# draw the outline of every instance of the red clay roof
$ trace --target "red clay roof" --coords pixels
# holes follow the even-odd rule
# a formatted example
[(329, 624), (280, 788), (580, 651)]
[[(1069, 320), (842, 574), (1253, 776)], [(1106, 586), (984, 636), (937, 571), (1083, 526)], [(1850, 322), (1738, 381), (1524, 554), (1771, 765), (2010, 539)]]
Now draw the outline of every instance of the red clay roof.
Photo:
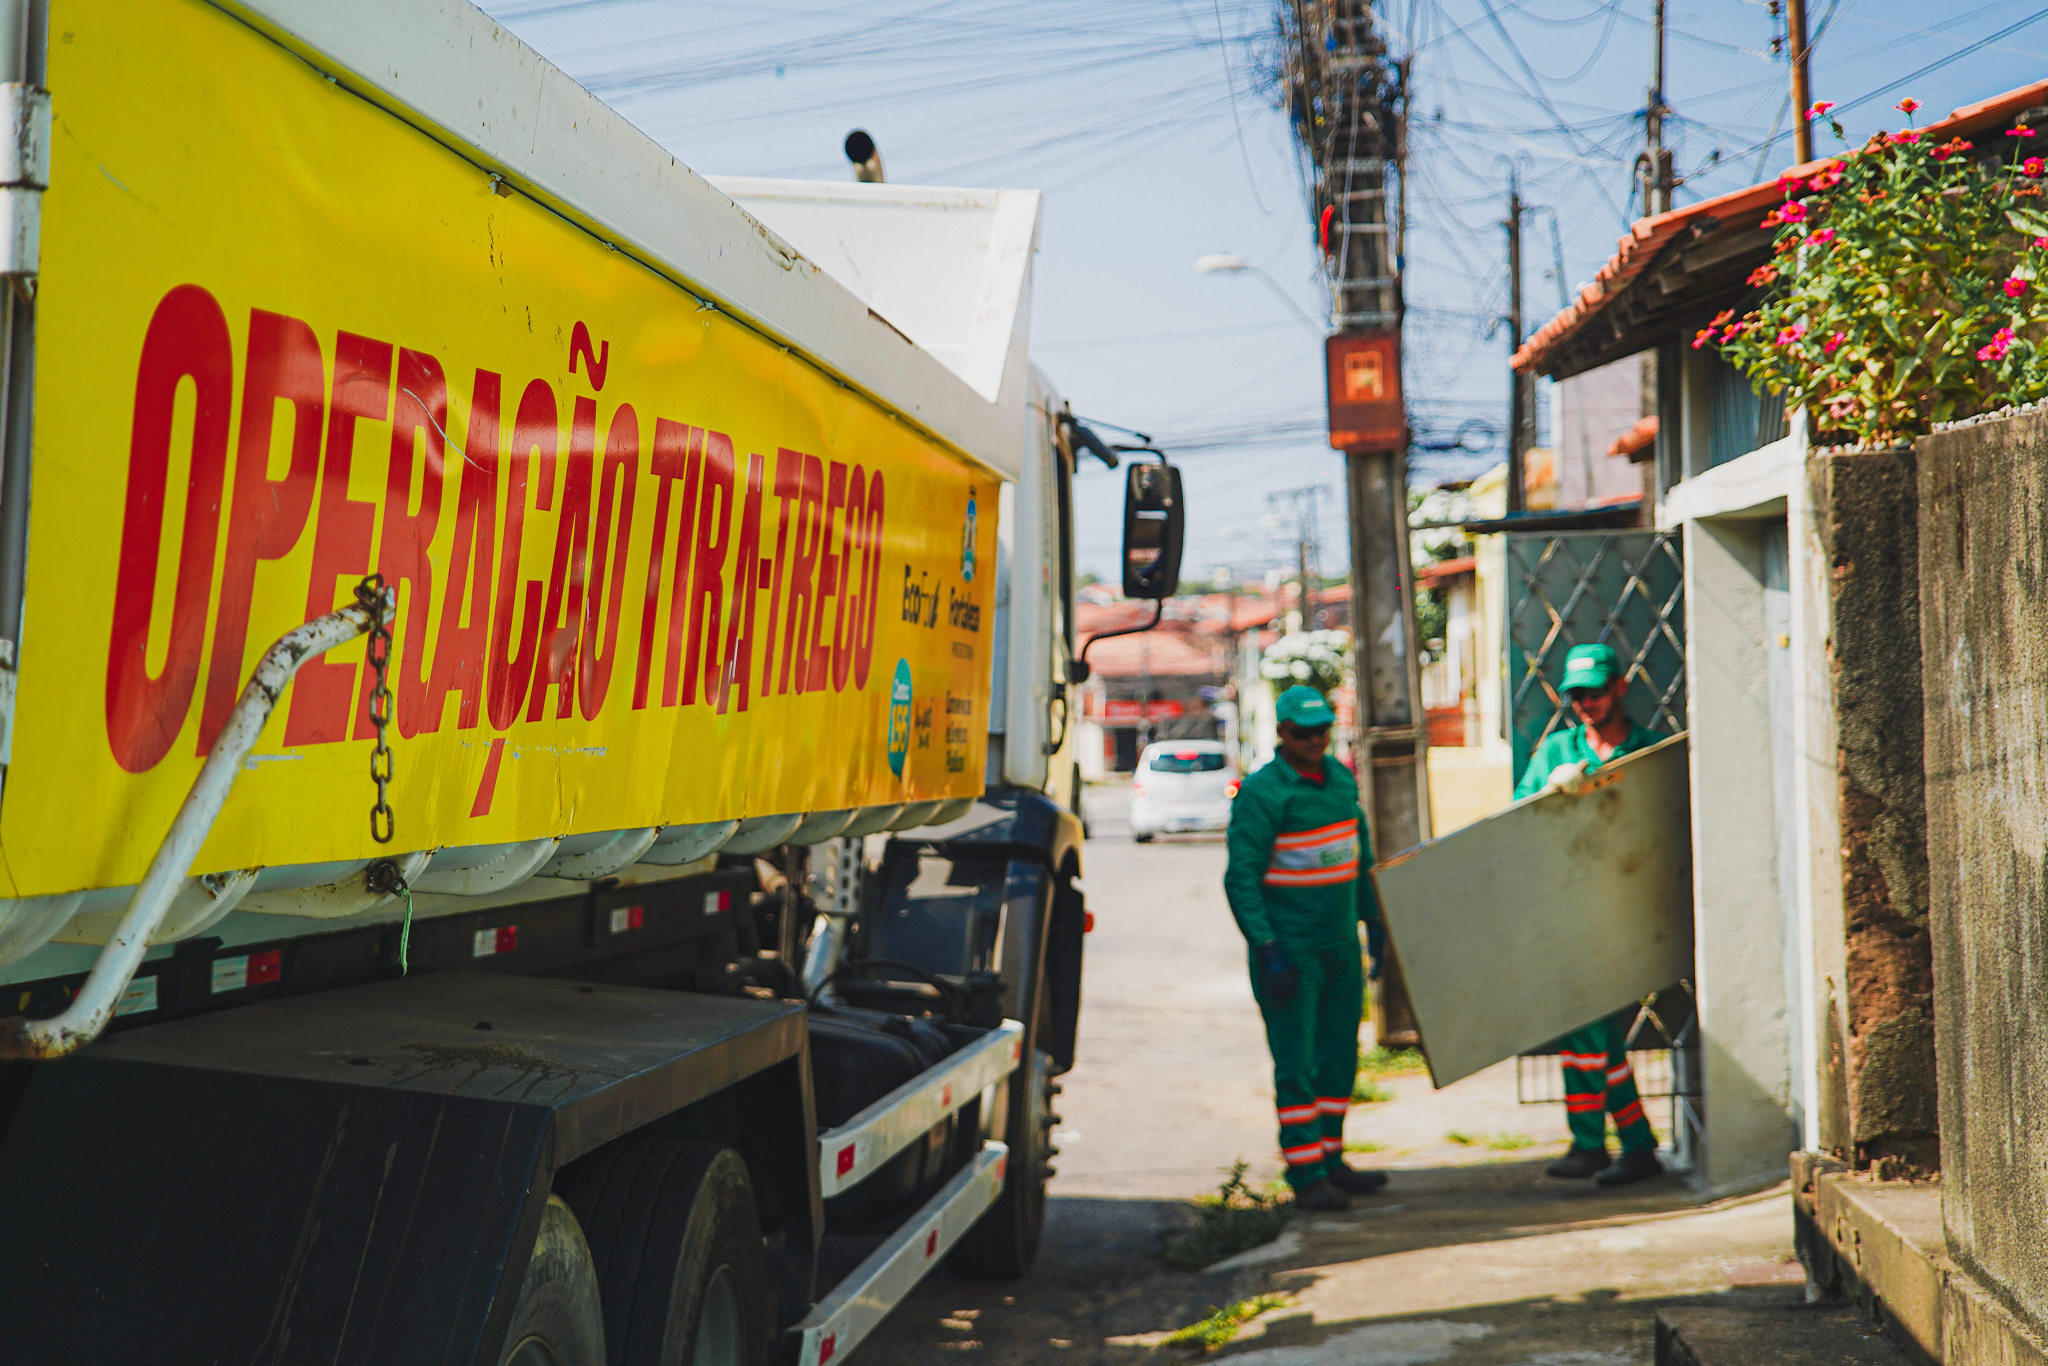
[[(1620, 239), (1616, 253), (1574, 302), (1549, 321), (1517, 351), (1511, 362), (1517, 371), (1538, 371), (1549, 355), (1623, 293), (1631, 281), (1658, 257), (1664, 247), (1695, 223), (1708, 217), (1726, 222), (1765, 213), (1784, 196), (1776, 179), (1635, 222), (1630, 233)], [(1956, 110), (1948, 118), (1921, 128), (1922, 135), (1939, 139), (1942, 135), (1972, 132), (2048, 100), (2048, 81), (2041, 81)], [(1789, 168), (1785, 174), (1814, 175), (1836, 157), (1832, 155)]]
[(1653, 414), (1645, 417), (1616, 439), (1607, 450), (1607, 456), (1633, 456), (1651, 446), (1658, 435), (1660, 424), (1659, 417)]
[(1434, 562), (1416, 569), (1416, 578), (1425, 582), (1432, 582), (1442, 579), (1476, 571), (1476, 558), (1470, 556), (1443, 561)]

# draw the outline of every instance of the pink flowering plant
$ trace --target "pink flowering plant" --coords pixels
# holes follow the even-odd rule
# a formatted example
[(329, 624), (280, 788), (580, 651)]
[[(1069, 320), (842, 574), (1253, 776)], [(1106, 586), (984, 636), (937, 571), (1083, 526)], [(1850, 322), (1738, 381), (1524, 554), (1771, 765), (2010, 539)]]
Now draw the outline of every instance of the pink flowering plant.
[[(2048, 211), (2042, 158), (2029, 155), (2035, 131), (2022, 125), (2006, 131), (2000, 146), (1981, 150), (1959, 137), (1937, 145), (1914, 129), (1878, 134), (1812, 173), (1780, 179), (1784, 200), (1758, 225), (1774, 231), (1774, 259), (1748, 277), (1762, 299), (1748, 312), (1725, 311), (1694, 337), (1694, 348), (1715, 347), (1762, 389), (1785, 395), (1789, 407), (1805, 406), (1814, 428), (1868, 444), (1893, 443), (1928, 431), (1930, 425), (2048, 396), (2048, 310), (2040, 307), (2038, 282), (2048, 273)], [(1909, 99), (1899, 106), (1909, 115), (1920, 106)]]

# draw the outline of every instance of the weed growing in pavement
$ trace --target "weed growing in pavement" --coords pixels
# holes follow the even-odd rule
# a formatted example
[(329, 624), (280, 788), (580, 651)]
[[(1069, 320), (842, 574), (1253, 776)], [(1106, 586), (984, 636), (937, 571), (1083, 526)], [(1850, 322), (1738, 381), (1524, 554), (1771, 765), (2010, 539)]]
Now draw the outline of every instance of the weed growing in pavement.
[(1239, 1160), (1215, 1193), (1197, 1197), (1194, 1203), (1195, 1225), (1167, 1248), (1163, 1260), (1176, 1269), (1195, 1270), (1271, 1241), (1279, 1235), (1293, 1211), (1292, 1201), (1282, 1187), (1260, 1192), (1244, 1179), (1249, 1163)]
[(1380, 1103), (1392, 1101), (1395, 1097), (1391, 1090), (1369, 1077), (1361, 1075), (1355, 1080), (1352, 1096), (1353, 1103)]
[(1487, 1140), (1486, 1145), (1490, 1149), (1506, 1151), (1522, 1149), (1535, 1146), (1537, 1140), (1527, 1135), (1502, 1132), (1495, 1135)]
[(1292, 1304), (1292, 1296), (1281, 1293), (1263, 1293), (1215, 1309), (1205, 1318), (1179, 1330), (1164, 1339), (1165, 1344), (1180, 1346), (1198, 1346), (1205, 1351), (1213, 1351), (1232, 1341), (1242, 1326), (1262, 1313)]
[(1469, 1146), (1474, 1145), (1481, 1141), (1477, 1136), (1458, 1131), (1451, 1131), (1446, 1134), (1446, 1139), (1451, 1143), (1463, 1146)]
[(1418, 1049), (1389, 1049), (1376, 1044), (1358, 1052), (1358, 1069), (1361, 1074), (1372, 1076), (1405, 1075), (1427, 1073), (1427, 1063)]
[(1344, 1145), (1344, 1151), (1348, 1153), (1375, 1153), (1385, 1151), (1387, 1145), (1371, 1140), (1347, 1140)]

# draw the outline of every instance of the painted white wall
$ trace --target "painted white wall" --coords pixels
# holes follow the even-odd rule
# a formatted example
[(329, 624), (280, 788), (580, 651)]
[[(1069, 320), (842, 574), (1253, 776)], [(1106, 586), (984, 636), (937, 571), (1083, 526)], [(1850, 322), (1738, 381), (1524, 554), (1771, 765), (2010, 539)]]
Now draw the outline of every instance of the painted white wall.
[(1779, 517), (1722, 516), (1688, 521), (1684, 525), (1696, 935), (1696, 968), (1705, 1099), (1705, 1151), (1695, 1179), (1710, 1196), (1723, 1195), (1780, 1181), (1800, 1136), (1792, 1115), (1790, 1028), (1784, 903), (1779, 894), (1780, 802), (1773, 741), (1790, 744), (1789, 718), (1773, 727), (1770, 651), (1777, 649), (1766, 602), (1765, 531), (1785, 525)]
[(1555, 387), (1554, 451), (1560, 488), (1560, 506), (1569, 508), (1608, 498), (1640, 495), (1642, 487), (1641, 471), (1624, 456), (1608, 456), (1608, 447), (1642, 418), (1642, 356), (1633, 356), (1559, 381)]

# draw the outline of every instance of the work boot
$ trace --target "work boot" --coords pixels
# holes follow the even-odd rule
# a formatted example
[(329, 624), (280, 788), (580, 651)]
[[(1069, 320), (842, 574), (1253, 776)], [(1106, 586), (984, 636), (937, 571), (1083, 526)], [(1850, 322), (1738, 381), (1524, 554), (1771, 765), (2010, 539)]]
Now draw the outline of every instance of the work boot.
[(1653, 1150), (1623, 1151), (1618, 1162), (1609, 1170), (1602, 1172), (1597, 1178), (1597, 1184), (1607, 1187), (1620, 1186), (1663, 1174), (1664, 1168)]
[(1546, 1169), (1546, 1174), (1552, 1177), (1570, 1179), (1587, 1179), (1609, 1167), (1613, 1161), (1605, 1147), (1588, 1149), (1574, 1146), (1565, 1156), (1549, 1164)]
[(1328, 1179), (1322, 1179), (1296, 1191), (1294, 1195), (1294, 1204), (1297, 1209), (1318, 1212), (1332, 1212), (1348, 1210), (1351, 1206), (1348, 1196)]
[(1388, 1184), (1388, 1175), (1381, 1171), (1352, 1169), (1340, 1161), (1326, 1159), (1324, 1165), (1327, 1181), (1348, 1195), (1364, 1195), (1378, 1191)]

